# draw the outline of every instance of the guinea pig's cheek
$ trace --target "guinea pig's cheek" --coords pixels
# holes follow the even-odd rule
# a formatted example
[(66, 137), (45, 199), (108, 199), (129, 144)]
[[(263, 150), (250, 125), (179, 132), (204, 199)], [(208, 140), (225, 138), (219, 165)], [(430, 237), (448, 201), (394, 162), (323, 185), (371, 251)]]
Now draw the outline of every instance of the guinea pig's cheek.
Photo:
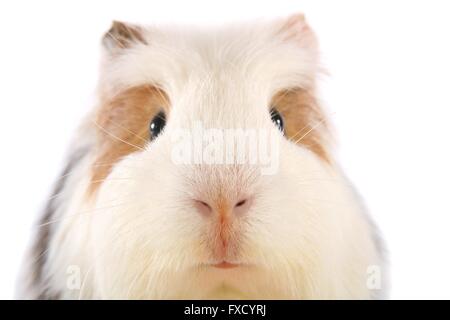
[(322, 226), (313, 224), (318, 218), (319, 211), (315, 210), (321, 199), (326, 201), (331, 195), (334, 178), (333, 171), (328, 164), (310, 150), (290, 143), (285, 143), (280, 146), (280, 162), (278, 172), (271, 176), (262, 176), (259, 196), (255, 210), (255, 230), (251, 234), (256, 245), (260, 245), (262, 250), (269, 256), (274, 253), (288, 252), (290, 247), (298, 248), (304, 245), (305, 237), (310, 231)]
[[(143, 279), (152, 275), (146, 273), (147, 268), (154, 270), (163, 268), (169, 270), (176, 264), (183, 264), (194, 256), (195, 246), (188, 246), (195, 241), (194, 236), (198, 234), (197, 227), (191, 218), (192, 212), (187, 211), (183, 205), (179, 203), (179, 197), (177, 193), (177, 183), (173, 165), (164, 153), (165, 147), (162, 139), (160, 143), (150, 146), (144, 151), (131, 154), (116, 164), (98, 190), (92, 214), (93, 242), (95, 249), (95, 255), (99, 255), (98, 261), (100, 272), (105, 273), (105, 287), (114, 278), (125, 287), (131, 285), (126, 281), (133, 281), (128, 278), (129, 273), (142, 275)], [(178, 257), (175, 261), (172, 256)]]
[(111, 241), (111, 238), (115, 238), (125, 226), (132, 227), (127, 221), (133, 221), (138, 213), (139, 200), (138, 177), (136, 173), (138, 172), (138, 162), (133, 159), (134, 157), (129, 156), (115, 164), (110, 173), (102, 182), (95, 196), (93, 212), (92, 216), (94, 228), (98, 237), (98, 243), (105, 241)]
[(149, 252), (143, 251), (143, 244), (147, 238), (147, 234), (152, 234), (142, 226), (146, 223), (141, 215), (149, 208), (142, 204), (136, 177), (138, 162), (126, 159), (116, 164), (111, 172), (99, 188), (95, 200), (95, 206), (90, 214), (92, 221), (91, 227), (92, 233), (93, 261), (96, 263), (92, 266), (97, 288), (101, 289), (100, 296), (110, 298), (127, 298), (122, 296), (120, 292), (127, 292), (126, 288), (132, 281), (130, 274), (136, 275), (142, 267), (141, 262), (137, 257), (141, 254), (141, 260), (148, 259)]

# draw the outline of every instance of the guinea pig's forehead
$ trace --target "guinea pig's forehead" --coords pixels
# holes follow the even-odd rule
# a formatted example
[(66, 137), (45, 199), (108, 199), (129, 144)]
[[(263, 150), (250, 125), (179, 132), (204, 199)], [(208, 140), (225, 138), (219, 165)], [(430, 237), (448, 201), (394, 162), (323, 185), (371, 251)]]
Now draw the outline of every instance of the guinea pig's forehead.
[(195, 86), (202, 92), (213, 89), (212, 84), (221, 85), (224, 89), (245, 86), (246, 91), (256, 88), (266, 89), (273, 91), (289, 87), (303, 87), (307, 85), (315, 71), (316, 66), (310, 53), (306, 50), (287, 43), (283, 43), (268, 35), (253, 29), (240, 32), (235, 30), (215, 32), (215, 31), (199, 33), (168, 33), (165, 37), (152, 39), (149, 34), (147, 44), (138, 46), (130, 51), (112, 66), (107, 79), (111, 83), (126, 87), (152, 83), (156, 83), (170, 95), (176, 94), (184, 90)]
[(285, 82), (298, 81), (297, 85), (301, 86), (316, 70), (315, 57), (309, 49), (299, 46), (295, 43), (280, 40), (270, 28), (270, 24), (262, 26), (246, 26), (220, 29), (202, 33), (198, 37), (186, 38), (186, 53), (184, 63), (191, 67), (191, 72), (199, 71), (206, 74), (211, 73), (224, 79), (231, 78), (244, 81), (248, 84), (254, 83), (261, 86), (286, 86)]

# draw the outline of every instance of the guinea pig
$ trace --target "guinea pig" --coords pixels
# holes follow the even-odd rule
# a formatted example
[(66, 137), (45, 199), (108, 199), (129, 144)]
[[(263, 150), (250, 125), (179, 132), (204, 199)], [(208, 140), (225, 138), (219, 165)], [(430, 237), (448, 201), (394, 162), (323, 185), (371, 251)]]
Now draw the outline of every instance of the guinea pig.
[(321, 73), (318, 40), (301, 13), (271, 20), (204, 28), (155, 26), (150, 27), (114, 22), (102, 41), (102, 56), (95, 105), (82, 124), (71, 145), (67, 164), (39, 221), (18, 284), (17, 297), (28, 299), (368, 299), (385, 297), (386, 275), (382, 242), (361, 201), (342, 171), (333, 152), (333, 136), (329, 119), (317, 96), (318, 77)]

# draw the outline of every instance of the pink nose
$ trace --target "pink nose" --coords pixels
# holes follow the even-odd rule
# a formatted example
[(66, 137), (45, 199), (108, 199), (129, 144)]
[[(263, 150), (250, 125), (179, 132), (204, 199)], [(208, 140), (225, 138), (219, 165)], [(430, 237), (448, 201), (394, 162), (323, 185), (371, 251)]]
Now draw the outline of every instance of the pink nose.
[(215, 215), (221, 215), (225, 216), (229, 215), (233, 215), (237, 216), (245, 214), (248, 212), (252, 204), (253, 200), (251, 197), (240, 199), (240, 200), (236, 202), (231, 204), (231, 202), (227, 200), (223, 200), (211, 201), (207, 202), (202, 200), (194, 200), (194, 206), (198, 212), (202, 215), (206, 216)]

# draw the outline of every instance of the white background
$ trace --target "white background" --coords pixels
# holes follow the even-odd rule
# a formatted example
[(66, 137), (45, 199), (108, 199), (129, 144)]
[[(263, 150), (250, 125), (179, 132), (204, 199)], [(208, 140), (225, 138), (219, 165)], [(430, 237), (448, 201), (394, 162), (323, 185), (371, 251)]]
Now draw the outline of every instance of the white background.
[(321, 40), (323, 65), (330, 71), (330, 76), (322, 80), (322, 100), (334, 114), (333, 119), (338, 133), (339, 153), (343, 166), (366, 200), (368, 206), (384, 235), (390, 252), (392, 285), (391, 298), (450, 298), (450, 205), (449, 200), (450, 169), (450, 4), (446, 1), (342, 1), (203, 1), (71, 1), (42, 1), (0, 1), (0, 215), (0, 298), (12, 298), (15, 278), (34, 219), (44, 204), (54, 179), (59, 171), (72, 134), (80, 118), (89, 108), (96, 81), (100, 38), (113, 19), (152, 24), (156, 22), (198, 23), (244, 20), (255, 17), (276, 17), (303, 11)]

